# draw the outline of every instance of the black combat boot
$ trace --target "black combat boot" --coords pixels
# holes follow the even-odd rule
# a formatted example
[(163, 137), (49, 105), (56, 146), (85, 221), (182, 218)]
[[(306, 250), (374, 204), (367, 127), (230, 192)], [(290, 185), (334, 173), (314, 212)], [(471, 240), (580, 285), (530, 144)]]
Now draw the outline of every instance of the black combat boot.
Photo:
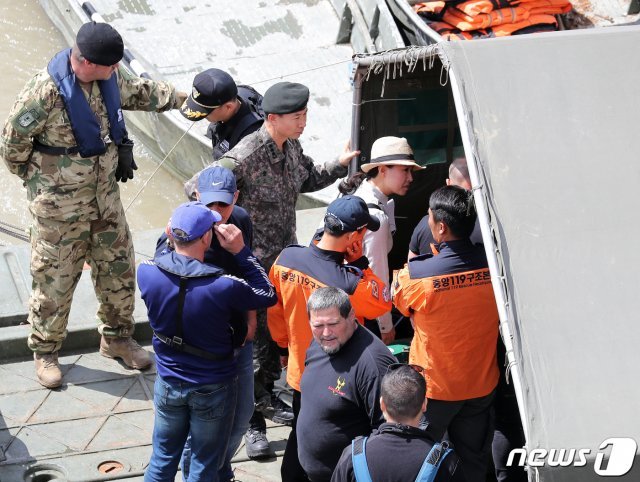
[(266, 434), (266, 424), (263, 414), (257, 411), (254, 411), (249, 427), (245, 435), (245, 444), (247, 456), (251, 459), (255, 459), (268, 458), (274, 456), (274, 454), (271, 449)]
[(275, 423), (291, 426), (293, 421), (294, 415), (291, 407), (290, 407), (279, 398), (275, 395), (272, 394), (271, 399), (271, 407), (264, 412), (267, 417), (268, 418)]

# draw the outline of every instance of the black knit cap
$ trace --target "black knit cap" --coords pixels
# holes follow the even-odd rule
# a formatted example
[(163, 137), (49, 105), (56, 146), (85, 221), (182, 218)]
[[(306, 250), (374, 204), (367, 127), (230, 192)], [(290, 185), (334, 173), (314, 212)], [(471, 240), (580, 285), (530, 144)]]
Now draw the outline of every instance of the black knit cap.
[(303, 110), (307, 105), (309, 98), (309, 89), (302, 84), (289, 82), (280, 82), (271, 86), (265, 93), (262, 103), (262, 107), (265, 113), (278, 114), (287, 114)]
[(77, 34), (76, 39), (76, 44), (81, 54), (88, 60), (93, 63), (104, 66), (111, 66), (116, 64), (122, 60), (124, 53), (124, 46), (122, 38), (118, 32), (110, 25), (106, 23), (89, 22), (82, 25)]

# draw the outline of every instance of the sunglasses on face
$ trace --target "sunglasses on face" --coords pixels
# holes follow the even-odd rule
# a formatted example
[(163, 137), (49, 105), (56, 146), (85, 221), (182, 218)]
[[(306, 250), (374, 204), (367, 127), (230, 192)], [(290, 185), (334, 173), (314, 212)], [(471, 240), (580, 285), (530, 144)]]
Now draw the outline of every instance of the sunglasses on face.
[(395, 370), (401, 367), (408, 367), (412, 369), (421, 375), (424, 375), (424, 368), (418, 365), (413, 364), (397, 363), (393, 363), (388, 366), (387, 371), (388, 372), (394, 371)]

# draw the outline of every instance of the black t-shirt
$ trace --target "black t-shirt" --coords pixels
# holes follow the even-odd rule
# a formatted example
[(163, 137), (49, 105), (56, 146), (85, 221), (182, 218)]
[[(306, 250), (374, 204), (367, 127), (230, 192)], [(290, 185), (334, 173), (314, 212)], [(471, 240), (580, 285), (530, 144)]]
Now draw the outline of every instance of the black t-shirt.
[(335, 355), (327, 355), (314, 340), (307, 351), (305, 367), (301, 382), (301, 409), (297, 422), (297, 432), (298, 452), (300, 463), (313, 482), (329, 480), (344, 448), (357, 436), (369, 434), (384, 421), (379, 404), (380, 383), (389, 365), (397, 361), (383, 342), (362, 326), (358, 326), (353, 335)]
[[(237, 264), (233, 255), (221, 247), (215, 235), (213, 235), (210, 248), (205, 253), (204, 263), (212, 264), (221, 268), (227, 273), (236, 276), (243, 277), (242, 273), (238, 271)], [(253, 232), (253, 228), (251, 220), (247, 212), (241, 207), (235, 205), (227, 223), (235, 225), (241, 230), (245, 245), (252, 250)], [(166, 233), (162, 233), (157, 242), (155, 257), (165, 254), (169, 250)]]
[[(432, 251), (430, 245), (435, 242), (428, 224), (429, 215), (425, 215), (419, 222), (415, 228), (410, 241), (409, 250), (413, 253), (419, 255), (430, 253), (431, 255)], [(482, 235), (478, 219), (476, 219), (474, 229), (470, 237), (471, 242), (475, 245), (483, 244)]]
[[(370, 475), (373, 481), (396, 482), (411, 482), (415, 481), (427, 455), (435, 443), (424, 430), (399, 424), (384, 423), (379, 428), (366, 442), (365, 454)], [(435, 482), (465, 482), (459, 457), (452, 451), (443, 461), (436, 475)], [(343, 451), (332, 477), (331, 482), (356, 482), (353, 468), (351, 444)]]

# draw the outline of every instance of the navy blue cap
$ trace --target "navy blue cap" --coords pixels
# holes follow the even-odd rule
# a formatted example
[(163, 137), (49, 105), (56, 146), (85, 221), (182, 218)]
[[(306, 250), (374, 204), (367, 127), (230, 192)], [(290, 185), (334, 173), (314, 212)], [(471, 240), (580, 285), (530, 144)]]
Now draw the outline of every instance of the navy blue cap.
[(341, 226), (341, 232), (346, 233), (356, 231), (365, 227), (371, 231), (376, 231), (380, 228), (380, 223), (378, 219), (370, 215), (369, 210), (363, 199), (357, 196), (350, 195), (346, 195), (333, 201), (328, 207), (324, 218), (326, 224), (327, 218), (332, 218), (338, 221)]
[(280, 82), (273, 85), (265, 92), (262, 103), (262, 107), (265, 113), (278, 114), (287, 114), (297, 112), (303, 110), (307, 105), (310, 93), (308, 88), (303, 84), (288, 82)]
[(215, 202), (222, 202), (228, 204), (232, 204), (234, 199), (235, 192), (237, 191), (235, 176), (230, 169), (220, 166), (213, 166), (205, 169), (199, 174), (197, 182), (197, 188), (200, 198), (200, 202), (206, 205)]
[(197, 121), (209, 115), (213, 110), (234, 99), (238, 93), (237, 85), (231, 76), (226, 72), (219, 69), (212, 68), (204, 71), (196, 75), (194, 79), (191, 93), (180, 109), (180, 111), (184, 117), (192, 121)]
[(124, 46), (122, 38), (118, 32), (110, 25), (106, 23), (98, 23), (93, 21), (83, 24), (80, 28), (76, 37), (76, 44), (83, 57), (95, 64), (106, 66), (111, 66), (116, 64), (122, 60), (124, 53)]
[(211, 210), (201, 202), (195, 201), (182, 204), (175, 209), (170, 220), (170, 225), (171, 235), (179, 241), (186, 242), (195, 240), (203, 236), (217, 222), (221, 220), (220, 214)]

